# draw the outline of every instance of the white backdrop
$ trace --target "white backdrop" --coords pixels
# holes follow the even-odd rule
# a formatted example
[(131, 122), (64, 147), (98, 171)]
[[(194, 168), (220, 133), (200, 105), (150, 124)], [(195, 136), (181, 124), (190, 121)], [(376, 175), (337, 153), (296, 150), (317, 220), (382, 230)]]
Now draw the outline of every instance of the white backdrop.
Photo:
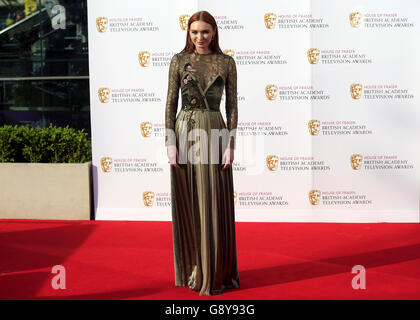
[[(331, 0), (260, 0), (257, 7), (252, 1), (184, 1), (88, 0), (91, 111), (96, 220), (171, 220), (169, 170), (164, 143), (164, 120), (169, 62), (185, 46), (186, 24), (190, 16), (198, 10), (208, 10), (216, 19), (219, 30), (220, 48), (235, 59), (238, 73), (238, 96), (239, 118), (234, 168), (236, 221), (357, 222), (419, 222), (420, 165), (420, 87), (420, 62), (417, 56), (420, 51), (420, 0), (361, 0), (352, 2)], [(224, 117), (224, 98), (220, 106)]]

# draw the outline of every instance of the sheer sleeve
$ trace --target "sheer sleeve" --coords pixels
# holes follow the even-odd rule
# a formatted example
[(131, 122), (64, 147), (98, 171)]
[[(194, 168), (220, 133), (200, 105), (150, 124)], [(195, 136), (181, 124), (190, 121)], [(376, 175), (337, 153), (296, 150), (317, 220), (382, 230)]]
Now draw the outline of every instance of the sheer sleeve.
[(230, 137), (229, 144), (231, 148), (236, 148), (236, 135), (238, 115), (237, 96), (237, 75), (236, 64), (235, 60), (231, 57), (229, 57), (228, 68), (228, 74), (226, 83), (225, 87), (226, 97), (226, 109), (227, 127), (230, 133)]
[(178, 55), (176, 54), (172, 57), (169, 68), (168, 87), (166, 104), (165, 119), (165, 146), (176, 145), (175, 127), (176, 115), (178, 106), (179, 90), (180, 86), (179, 71), (179, 62)]

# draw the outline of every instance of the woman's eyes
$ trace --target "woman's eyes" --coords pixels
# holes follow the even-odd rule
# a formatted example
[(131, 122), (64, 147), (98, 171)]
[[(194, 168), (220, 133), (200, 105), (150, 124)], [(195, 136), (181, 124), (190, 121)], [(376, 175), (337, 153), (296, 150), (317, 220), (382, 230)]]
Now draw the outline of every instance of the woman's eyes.
[[(196, 34), (198, 32), (196, 31), (192, 31), (193, 34)], [(206, 33), (206, 34), (210, 32), (206, 31), (202, 32), (205, 33)]]

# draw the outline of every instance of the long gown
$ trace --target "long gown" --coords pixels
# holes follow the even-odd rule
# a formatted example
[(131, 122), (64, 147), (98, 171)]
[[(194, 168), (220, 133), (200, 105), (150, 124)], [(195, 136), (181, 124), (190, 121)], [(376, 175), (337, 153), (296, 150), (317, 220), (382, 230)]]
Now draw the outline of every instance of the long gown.
[[(184, 159), (179, 168), (170, 167), (174, 262), (175, 268), (175, 286), (188, 286), (201, 296), (219, 294), (226, 288), (240, 288), (238, 269), (235, 233), (235, 213), (232, 166), (222, 172), (222, 159), (224, 151), (227, 147), (235, 148), (238, 112), (237, 105), (237, 77), (235, 60), (231, 56), (215, 52), (204, 54), (180, 52), (174, 55), (170, 61), (165, 123), (166, 131), (165, 146), (176, 145), (180, 158)], [(226, 124), (220, 112), (220, 105), (224, 88), (225, 90)], [(211, 129), (226, 129), (218, 137), (211, 134)], [(179, 92), (181, 88), (182, 107), (177, 116)]]

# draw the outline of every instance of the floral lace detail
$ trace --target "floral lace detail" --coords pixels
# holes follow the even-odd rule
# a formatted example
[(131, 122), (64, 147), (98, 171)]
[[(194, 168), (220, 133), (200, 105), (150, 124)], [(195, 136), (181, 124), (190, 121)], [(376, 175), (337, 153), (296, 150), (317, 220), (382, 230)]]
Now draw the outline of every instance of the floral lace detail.
[(189, 84), (189, 81), (193, 80), (192, 79), (190, 75), (188, 75), (187, 78), (184, 79), (182, 85), (181, 83), (181, 87), (183, 87)]
[[(226, 121), (228, 130), (231, 132), (230, 145), (233, 149), (235, 147), (236, 133), (238, 115), (237, 98), (237, 73), (235, 60), (230, 56), (223, 54), (213, 53), (204, 55), (183, 53), (177, 53), (172, 57), (169, 69), (168, 90), (165, 115), (165, 126), (167, 130), (171, 129), (174, 133), (176, 116), (178, 108), (179, 90), (187, 90), (189, 85), (196, 90), (191, 90), (192, 94), (188, 96), (187, 104), (182, 107), (187, 112), (191, 107), (198, 108), (203, 108), (205, 103), (201, 93), (205, 91), (211, 83), (220, 75), (224, 82), (225, 95)], [(172, 145), (176, 144), (175, 136), (166, 134), (165, 145)]]
[(189, 62), (186, 66), (186, 71), (193, 72), (197, 72), (197, 69), (194, 69)]
[[(188, 99), (188, 103), (182, 109), (186, 111), (192, 108), (198, 108), (203, 106), (203, 99), (197, 90), (199, 90), (195, 81), (192, 77), (188, 74), (183, 80), (181, 84), (181, 89), (186, 91), (188, 94), (187, 93)], [(191, 92), (196, 92), (196, 94), (191, 94)], [(191, 90), (189, 89), (194, 89), (192, 87), (196, 90)]]
[(187, 127), (188, 131), (192, 130), (193, 129), (195, 124), (195, 120), (193, 118), (192, 120), (192, 115), (193, 111), (189, 111), (185, 116), (185, 119), (187, 119)]

